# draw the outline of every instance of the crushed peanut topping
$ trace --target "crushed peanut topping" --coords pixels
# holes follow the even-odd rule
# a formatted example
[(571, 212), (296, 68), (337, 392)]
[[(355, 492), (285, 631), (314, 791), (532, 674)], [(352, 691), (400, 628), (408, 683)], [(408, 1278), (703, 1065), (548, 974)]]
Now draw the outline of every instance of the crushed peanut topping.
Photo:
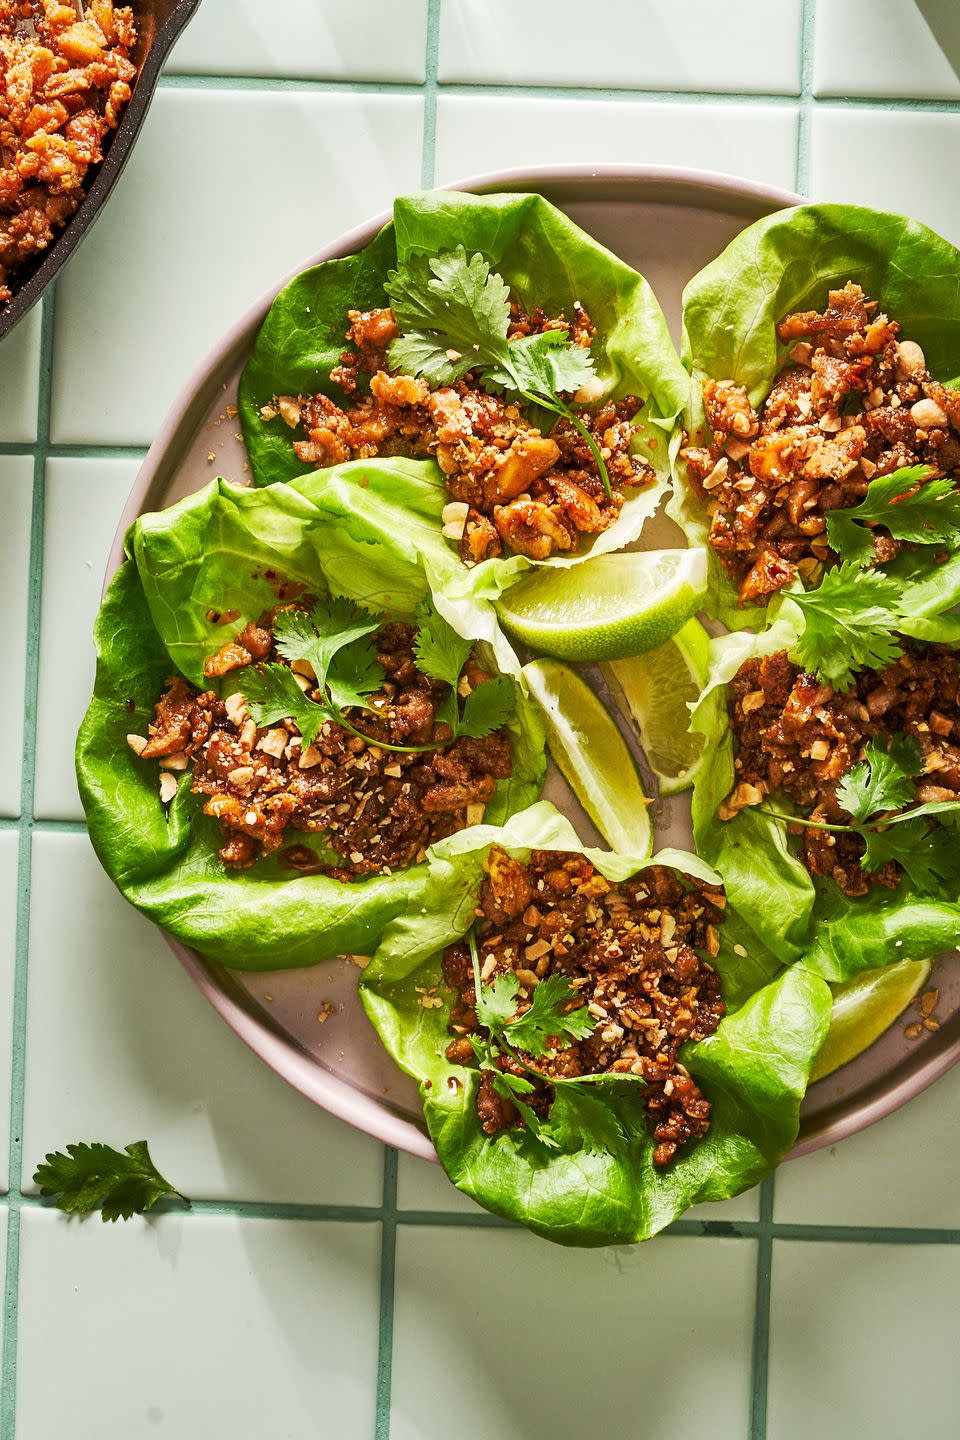
[[(242, 693), (244, 667), (261, 662), (288, 663), (274, 650), (273, 617), (266, 614), (258, 625), (249, 624), (207, 661), (207, 676), (227, 676), (223, 700), (212, 689), (202, 693), (176, 675), (158, 702), (148, 738), (128, 736), (128, 743), (140, 758), (183, 770), (192, 765), (192, 793), (205, 796), (204, 812), (218, 820), (228, 836), (218, 855), (227, 867), (246, 868), (270, 853), (284, 869), (328, 875), (344, 881), (400, 868), (423, 859), (426, 847), (481, 817), (499, 782), (513, 773), (509, 736), (501, 729), (481, 738), (450, 739), (450, 727), (435, 718), (450, 687), (419, 672), (412, 649), (417, 629), (397, 621), (381, 626), (374, 638), (377, 659), (386, 674), (382, 689), (368, 698), (376, 711), (351, 709), (348, 716), (358, 736), (332, 720), (324, 722), (315, 744), (306, 749), (292, 719), (260, 728), (248, 714)], [(470, 657), (465, 668), (474, 689), (491, 678)], [(288, 829), (318, 835), (319, 849), (305, 843), (286, 843)], [(381, 749), (379, 744), (439, 747), (398, 752)]]
[[(738, 783), (717, 814), (728, 820), (745, 807), (761, 803), (769, 795), (785, 795), (811, 820), (833, 824), (849, 820), (835, 797), (840, 779), (864, 757), (867, 743), (876, 736), (904, 733), (916, 737), (924, 758), (924, 773), (915, 782), (918, 803), (960, 799), (960, 672), (956, 654), (947, 647), (904, 641), (904, 654), (884, 671), (862, 670), (849, 690), (840, 694), (792, 664), (784, 652), (746, 662), (731, 682), (730, 718), (738, 749), (735, 761)], [(802, 827), (803, 857), (813, 876), (830, 876), (847, 896), (865, 895), (873, 882), (894, 889), (901, 881), (900, 867), (892, 860), (875, 873), (865, 873), (860, 862), (865, 846), (861, 835)], [(764, 703), (746, 705), (759, 692)]]
[[(634, 420), (642, 404), (637, 398), (579, 404), (576, 409), (604, 456), (613, 492), (607, 497), (591, 448), (571, 422), (562, 418), (547, 437), (523, 419), (519, 407), (485, 391), (472, 376), (432, 390), (426, 380), (388, 371), (387, 348), (399, 331), (391, 308), (350, 312), (346, 337), (357, 348), (344, 352), (331, 376), (349, 398), (346, 409), (321, 393), (310, 397), (280, 397), (260, 414), (269, 419), (279, 414), (298, 435), (292, 445), (300, 460), (321, 467), (380, 455), (434, 458), (443, 472), (453, 503), (444, 510), (443, 532), (467, 564), (475, 564), (509, 550), (541, 561), (556, 552), (576, 552), (583, 538), (607, 529), (621, 512), (625, 489), (649, 483), (655, 476), (651, 466), (628, 450), (637, 430)], [(538, 308), (528, 315), (514, 302), (509, 333), (511, 340), (567, 326), (564, 317), (549, 318)], [(578, 305), (570, 331), (573, 342), (588, 349), (595, 330), (584, 308)], [(369, 396), (361, 397), (358, 378), (369, 375)]]
[[(723, 911), (715, 892), (687, 888), (676, 872), (655, 866), (618, 885), (607, 880), (584, 855), (535, 850), (526, 865), (495, 847), (487, 859), (480, 899), (477, 935), (484, 983), (511, 970), (521, 983), (519, 1014), (529, 1008), (531, 991), (549, 975), (563, 975), (598, 1024), (592, 1035), (535, 1060), (525, 1056), (523, 1061), (545, 1078), (527, 1099), (538, 1114), (547, 1114), (553, 1097), (549, 1079), (606, 1073), (639, 1075), (644, 1081), (645, 1107), (653, 1127), (655, 1165), (667, 1165), (679, 1148), (707, 1133), (711, 1106), (678, 1058), (682, 1044), (712, 1035), (725, 1012), (718, 972), (696, 950), (717, 954)], [(443, 953), (443, 978), (456, 993), (449, 1029), (454, 1038), (445, 1053), (455, 1063), (471, 1063), (474, 1055), (468, 1036), (480, 1031), (469, 946), (460, 941)], [(476, 1107), (484, 1131), (490, 1135), (519, 1122), (516, 1108), (493, 1088), (490, 1071), (483, 1071)]]
[[(744, 388), (731, 380), (706, 380), (702, 395), (713, 441), (704, 446), (700, 435), (683, 452), (689, 475), (710, 516), (709, 542), (739, 587), (740, 603), (760, 602), (799, 577), (815, 585), (833, 559), (826, 535), (826, 512), (858, 505), (873, 478), (920, 462), (931, 467), (925, 481), (941, 476), (960, 478), (960, 393), (931, 379), (921, 347), (911, 340), (898, 341), (901, 325), (877, 311), (859, 286), (849, 280), (843, 289), (830, 292), (826, 311), (789, 314), (777, 328), (779, 340), (791, 348), (787, 363), (757, 412)], [(895, 556), (903, 545), (879, 527), (874, 532), (877, 558), (881, 563)]]

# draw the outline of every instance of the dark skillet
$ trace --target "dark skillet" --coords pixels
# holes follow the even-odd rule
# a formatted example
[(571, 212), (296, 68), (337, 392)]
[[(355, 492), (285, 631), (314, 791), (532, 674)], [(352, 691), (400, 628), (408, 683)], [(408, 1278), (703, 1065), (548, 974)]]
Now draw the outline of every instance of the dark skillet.
[(9, 302), (0, 305), (0, 339), (12, 330), (39, 299), (43, 291), (95, 222), (133, 147), (155, 91), (161, 67), (174, 42), (198, 7), (201, 0), (127, 0), (132, 3), (138, 30), (138, 41), (133, 57), (138, 70), (132, 97), (111, 140), (104, 160), (96, 172), (78, 209), (39, 260), (18, 270), (10, 279), (13, 296)]

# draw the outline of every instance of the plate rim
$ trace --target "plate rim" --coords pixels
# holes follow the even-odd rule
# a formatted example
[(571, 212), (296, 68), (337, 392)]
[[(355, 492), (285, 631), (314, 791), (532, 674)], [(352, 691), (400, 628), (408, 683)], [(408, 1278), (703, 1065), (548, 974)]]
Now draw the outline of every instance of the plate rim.
[[(383, 1100), (377, 1100), (347, 1082), (242, 1003), (228, 969), (203, 958), (157, 926), (174, 955), (210, 1005), (248, 1047), (279, 1076), (318, 1107), (385, 1144), (419, 1158), (440, 1163), (427, 1133)], [(168, 409), (136, 477), (120, 517), (107, 562), (103, 586), (104, 593), (124, 558), (123, 541), (128, 527), (143, 511), (143, 504), (171, 446), (200, 395), (262, 320), (279, 291), (307, 268), (350, 254), (370, 241), (393, 216), (390, 208), (355, 226), (306, 259), (258, 297), (222, 335), (193, 370)], [(632, 182), (710, 196), (762, 201), (775, 209), (803, 204), (807, 198), (793, 191), (722, 172), (695, 168), (636, 164), (553, 164), (533, 167), (521, 166), (480, 173), (428, 188), (486, 193), (500, 189), (533, 191), (563, 182), (576, 184)], [(800, 1138), (784, 1160), (801, 1157), (862, 1131), (914, 1099), (960, 1061), (960, 1038), (874, 1098), (863, 1101)]]

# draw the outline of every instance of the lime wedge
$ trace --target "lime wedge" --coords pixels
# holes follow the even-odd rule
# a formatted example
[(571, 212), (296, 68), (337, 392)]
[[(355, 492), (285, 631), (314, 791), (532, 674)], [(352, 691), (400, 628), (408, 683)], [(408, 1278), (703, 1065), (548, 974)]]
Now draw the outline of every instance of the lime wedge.
[(620, 658), (652, 649), (677, 632), (698, 608), (707, 584), (707, 563), (704, 549), (609, 553), (570, 567), (531, 571), (507, 591), (495, 605), (504, 628), (511, 636), (536, 650), (569, 660), (582, 661)]
[(698, 698), (707, 679), (710, 637), (700, 622), (692, 618), (671, 640), (644, 655), (612, 662), (602, 667), (624, 716), (637, 725), (649, 764), (657, 776), (662, 795), (674, 794), (692, 785), (701, 757), (703, 738), (690, 732), (688, 703)]
[(530, 691), (543, 711), (550, 753), (585, 811), (614, 851), (644, 858), (652, 852), (653, 838), (646, 797), (632, 755), (612, 717), (588, 685), (567, 666), (552, 660), (539, 660), (524, 666), (523, 673)]
[(832, 987), (834, 996), (831, 1024), (823, 1045), (815, 1060), (810, 1077), (811, 1083), (827, 1076), (859, 1055), (871, 1045), (888, 1029), (924, 986), (930, 974), (932, 960), (911, 961), (907, 960), (890, 966), (862, 972), (851, 980)]

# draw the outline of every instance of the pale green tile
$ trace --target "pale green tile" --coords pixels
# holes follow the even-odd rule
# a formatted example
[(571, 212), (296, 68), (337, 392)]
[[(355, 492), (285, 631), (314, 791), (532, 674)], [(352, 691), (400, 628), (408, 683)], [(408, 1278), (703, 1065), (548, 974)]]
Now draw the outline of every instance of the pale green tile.
[(800, 0), (781, 0), (774, 8), (760, 0), (739, 0), (734, 24), (730, 12), (708, 0), (685, 0), (681, 23), (674, 0), (600, 0), (592, 6), (587, 21), (581, 5), (542, 0), (460, 0), (441, 7), (439, 71), (442, 81), (745, 92), (798, 92), (799, 83)]
[(32, 442), (37, 435), (41, 308), (37, 306), (0, 344), (0, 443)]
[[(15, 830), (0, 831), (0, 1191), (6, 1191), (9, 1184), (9, 1131), (12, 1054), (18, 862), (19, 838)], [(5, 1253), (0, 1243), (0, 1257)]]
[(673, 165), (728, 172), (787, 188), (794, 182), (797, 114), (793, 106), (738, 106), (703, 103), (667, 103), (539, 98), (441, 94), (438, 104), (436, 161), (438, 184), (501, 168), (566, 163), (642, 164)]
[(817, 95), (939, 98), (954, 99), (960, 97), (960, 9), (954, 0), (925, 0), (916, 4), (903, 0), (818, 0), (816, 11), (814, 89)]
[(3, 704), (0, 708), (0, 752), (5, 757), (0, 769), (0, 816), (17, 816), (21, 808), (21, 757), (23, 749), (23, 723), (29, 564), (33, 487), (33, 459), (23, 456), (0, 456), (0, 514), (4, 518), (0, 530), (0, 610), (5, 624)]
[(52, 425), (55, 441), (137, 444), (149, 442), (166, 410), (207, 350), (259, 295), (344, 230), (386, 207), (396, 193), (419, 183), (423, 102), (414, 96), (284, 91), (273, 93), (179, 88), (160, 90), (131, 162), (96, 228), (65, 273), (58, 288)]
[(17, 1363), (17, 1440), (47, 1440), (63, 1434), (74, 1440), (150, 1440), (162, 1435), (181, 1440), (258, 1440), (312, 1435), (358, 1437), (373, 1436), (376, 1368), (379, 1226), (178, 1216), (107, 1226), (95, 1218), (78, 1224), (51, 1212), (28, 1210), (21, 1216), (20, 1317)]
[(136, 460), (54, 458), (46, 463), (43, 575), (35, 795), (34, 812), (39, 818), (83, 818), (75, 778), (73, 746), (63, 744), (63, 733), (76, 734), (92, 694), (95, 666), (93, 627), (100, 600), (106, 562), (124, 504), (140, 464)]
[(815, 199), (864, 204), (907, 214), (933, 227), (955, 244), (960, 244), (960, 191), (950, 179), (960, 165), (960, 111), (946, 114), (847, 108), (816, 111), (812, 121), (811, 193)]
[(767, 1435), (773, 1440), (810, 1440), (810, 1436), (854, 1440), (955, 1440), (960, 1402), (960, 1374), (956, 1362), (956, 1298), (960, 1284), (960, 1247), (823, 1243), (775, 1242), (772, 1277)]
[(960, 1229), (960, 1071), (958, 1067), (899, 1111), (849, 1139), (784, 1166), (778, 1176), (775, 1195), (775, 1219), (779, 1222)]
[(482, 1440), (491, 1436), (536, 1440), (603, 1435), (637, 1437), (669, 1436), (671, 1440), (742, 1440), (748, 1427), (756, 1249), (754, 1241), (666, 1237), (639, 1247), (580, 1251), (552, 1245), (522, 1231), (399, 1227), (392, 1391), (391, 1440)]
[(206, 0), (173, 50), (166, 66), (167, 72), (181, 72), (319, 78), (342, 80), (419, 81), (423, 79), (427, 0), (394, 0), (387, 6), (380, 0), (354, 0), (347, 6), (339, 0), (285, 0), (282, 12), (257, 0)]
[(486, 1213), (474, 1202), (457, 1189), (448, 1178), (440, 1165), (401, 1153), (398, 1158), (397, 1206), (402, 1210), (419, 1210), (471, 1214), (477, 1215)]
[(34, 835), (27, 1031), (24, 1137), (25, 1173), (49, 1149), (74, 1139), (103, 1139), (119, 1145), (146, 1135), (160, 1169), (195, 1198), (274, 1202), (379, 1205), (382, 1192), (382, 1146), (321, 1111), (283, 1082), (234, 1035), (192, 984), (158, 932), (119, 896), (101, 869), (84, 834), (44, 833)]

